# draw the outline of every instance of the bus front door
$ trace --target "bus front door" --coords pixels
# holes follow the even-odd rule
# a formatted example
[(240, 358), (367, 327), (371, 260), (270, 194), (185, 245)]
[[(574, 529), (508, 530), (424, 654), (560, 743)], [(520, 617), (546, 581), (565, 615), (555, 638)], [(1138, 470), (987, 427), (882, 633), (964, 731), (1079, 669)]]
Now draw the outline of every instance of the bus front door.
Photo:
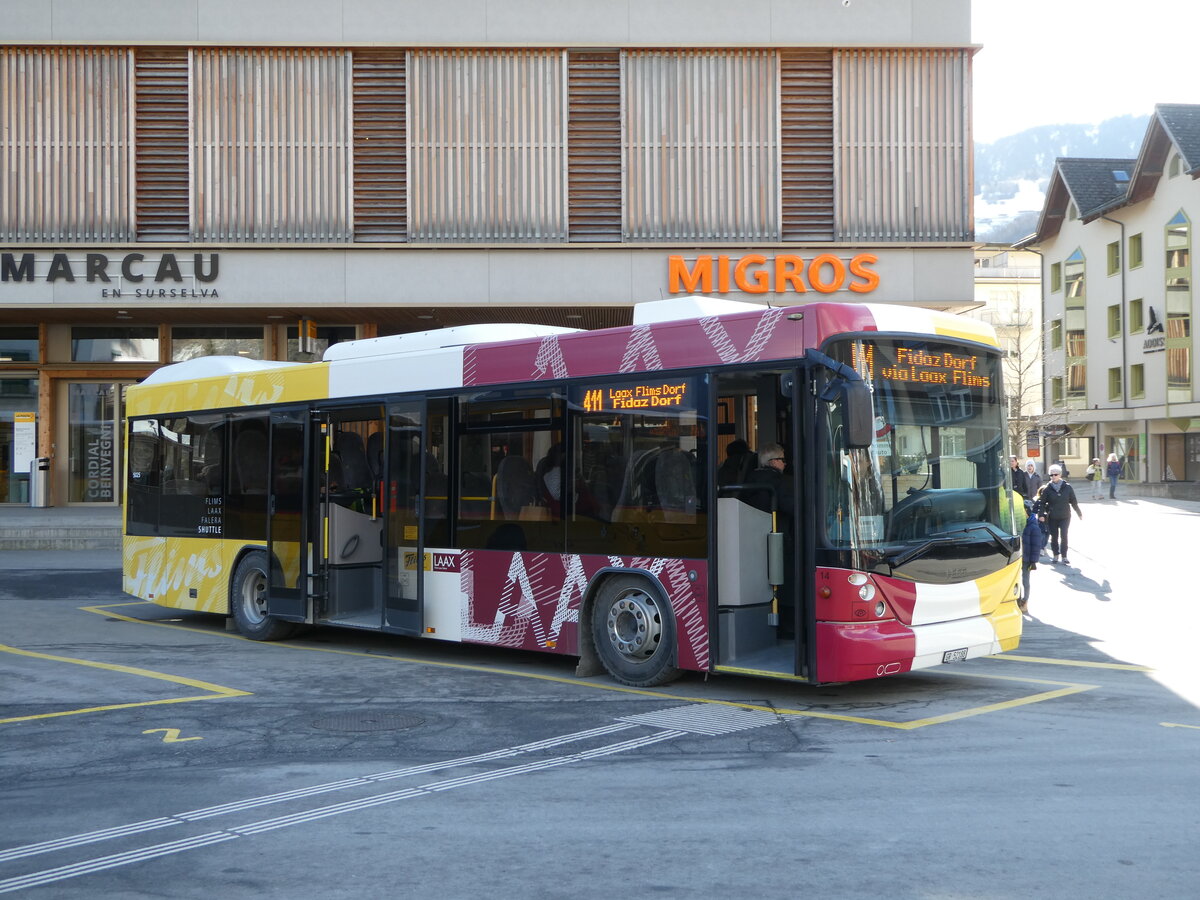
[(314, 413), (317, 484), (317, 499), (314, 505), (313, 578), (314, 621), (322, 623), (380, 631), (383, 624), (383, 546), (384, 510), (381, 489), (383, 458), (384, 423), (382, 406), (319, 410)]
[(739, 671), (779, 677), (802, 677), (805, 616), (801, 607), (799, 493), (805, 462), (800, 456), (801, 441), (794, 400), (796, 373), (791, 370), (730, 372), (717, 378), (717, 536), (718, 670)]

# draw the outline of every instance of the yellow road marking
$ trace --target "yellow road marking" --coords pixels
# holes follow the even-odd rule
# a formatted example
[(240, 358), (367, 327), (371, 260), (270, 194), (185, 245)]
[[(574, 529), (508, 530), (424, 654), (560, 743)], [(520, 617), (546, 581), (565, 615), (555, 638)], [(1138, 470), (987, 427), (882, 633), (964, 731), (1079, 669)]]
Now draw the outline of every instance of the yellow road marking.
[(251, 695), (250, 693), (201, 681), (134, 667), (34, 652), (0, 644), (0, 651), (26, 657), (73, 664), (98, 669), (160, 680), (195, 688), (209, 692), (199, 696), (190, 696), (90, 707), (0, 719), (0, 724), (51, 718), (95, 712), (198, 701)]
[(1104, 669), (1123, 671), (1144, 672), (1148, 673), (1155, 671), (1153, 668), (1129, 664), (1111, 663), (1022, 656), (1007, 654), (999, 654), (988, 658), (1017, 662), (1027, 662), (1050, 665)]
[[(387, 654), (379, 654), (282, 642), (265, 644), (275, 648), (317, 652), (446, 668), (458, 670), (539, 680), (580, 687), (679, 701), (709, 704), (774, 713), (778, 715), (841, 721), (904, 730), (910, 730), (1039, 702), (1095, 689), (1098, 685), (1009, 676), (962, 672), (945, 673), (947, 677), (971, 677), (1047, 686), (1054, 689), (992, 704), (906, 722), (898, 722), (852, 715), (800, 709), (789, 709), (735, 701), (689, 696), (612, 684), (597, 683), (582, 679), (523, 672), (493, 666), (447, 662)], [(138, 601), (133, 604), (128, 603), (81, 608), (87, 611), (134, 623), (191, 631), (238, 640), (248, 640), (241, 635), (202, 628), (151, 621), (109, 612), (115, 606), (154, 604)]]
[(149, 729), (142, 732), (145, 735), (162, 732), (163, 736), (162, 743), (172, 743), (202, 740), (200, 736), (183, 738), (179, 737), (182, 729), (172, 728), (157, 728), (155, 729)]
[(1163, 722), (1159, 724), (1164, 727), (1192, 729), (1200, 730), (1200, 726), (1174, 723)]

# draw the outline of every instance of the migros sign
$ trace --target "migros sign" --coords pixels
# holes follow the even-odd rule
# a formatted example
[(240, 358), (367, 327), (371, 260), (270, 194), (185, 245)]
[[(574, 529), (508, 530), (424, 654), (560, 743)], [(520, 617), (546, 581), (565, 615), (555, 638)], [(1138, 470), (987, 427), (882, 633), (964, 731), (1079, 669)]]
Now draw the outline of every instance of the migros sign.
[(805, 293), (810, 290), (826, 294), (845, 289), (857, 293), (871, 293), (879, 284), (879, 276), (873, 267), (878, 261), (876, 254), (860, 253), (847, 260), (825, 252), (807, 260), (794, 254), (782, 254), (769, 257), (762, 254), (748, 254), (736, 259), (726, 255), (702, 255), (690, 260), (678, 254), (668, 257), (668, 289), (670, 293), (725, 293), (735, 290), (750, 294), (797, 292)]

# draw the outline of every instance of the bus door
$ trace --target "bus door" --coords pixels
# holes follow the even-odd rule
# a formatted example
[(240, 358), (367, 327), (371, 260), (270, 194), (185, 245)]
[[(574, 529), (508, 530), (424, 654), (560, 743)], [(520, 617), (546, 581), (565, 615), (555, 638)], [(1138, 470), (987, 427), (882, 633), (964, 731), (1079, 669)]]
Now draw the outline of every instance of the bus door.
[(718, 668), (792, 677), (800, 675), (805, 618), (802, 614), (799, 539), (800, 483), (805, 461), (800, 458), (799, 424), (794, 414), (795, 370), (725, 372), (717, 377), (717, 423), (716, 586), (718, 617)]
[(384, 423), (382, 406), (376, 406), (319, 410), (314, 411), (317, 497), (313, 507), (313, 552), (314, 620), (331, 624), (377, 630), (383, 625), (383, 545), (384, 511), (382, 495)]
[(268, 556), (271, 561), (267, 595), (269, 615), (288, 621), (305, 621), (308, 613), (308, 593), (305, 589), (309, 566), (307, 543), (312, 539), (306, 535), (305, 471), (309, 468), (305, 460), (307, 410), (284, 410), (271, 412), (268, 451), (269, 469), (267, 477), (268, 509), (267, 532)]
[(387, 631), (420, 636), (424, 627), (423, 605), (424, 575), (429, 569), (421, 511), (425, 494), (432, 491), (445, 500), (444, 480), (439, 490), (434, 478), (438, 461), (432, 460), (426, 473), (426, 438), (423, 432), (424, 401), (389, 404), (384, 483), (384, 503), (386, 515), (385, 558), (386, 580), (384, 622)]

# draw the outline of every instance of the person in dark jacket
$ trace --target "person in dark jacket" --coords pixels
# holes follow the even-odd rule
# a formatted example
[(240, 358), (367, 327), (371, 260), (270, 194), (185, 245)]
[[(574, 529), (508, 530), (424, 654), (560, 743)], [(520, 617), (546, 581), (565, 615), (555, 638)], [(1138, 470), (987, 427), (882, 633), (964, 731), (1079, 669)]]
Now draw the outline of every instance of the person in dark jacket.
[(1035, 569), (1046, 540), (1046, 536), (1035, 514), (1033, 502), (1026, 500), (1025, 507), (1028, 518), (1022, 534), (1023, 562), (1022, 567), (1022, 578), (1023, 592), (1018, 604), (1022, 613), (1027, 614), (1029, 610), (1027, 606), (1030, 593), (1030, 572)]
[(1062, 479), (1061, 470), (1057, 465), (1052, 465), (1049, 471), (1050, 479), (1041, 489), (1038, 496), (1039, 507), (1038, 512), (1039, 519), (1045, 523), (1054, 564), (1061, 560), (1064, 565), (1069, 565), (1068, 552), (1068, 534), (1072, 509), (1082, 519), (1083, 517), (1072, 486)]
[(1024, 496), (1025, 482), (1024, 473), (1016, 456), (1010, 456), (1009, 460), (1010, 468), (1010, 474), (1012, 490), (1019, 495)]
[(1115, 499), (1115, 492), (1118, 480), (1121, 474), (1121, 463), (1116, 453), (1114, 452), (1108, 455), (1106, 465), (1105, 473), (1110, 485), (1110, 499)]
[(1034, 462), (1031, 460), (1026, 462), (1024, 477), (1024, 488), (1021, 493), (1027, 500), (1035, 500), (1042, 485), (1042, 481), (1041, 477), (1037, 472)]

